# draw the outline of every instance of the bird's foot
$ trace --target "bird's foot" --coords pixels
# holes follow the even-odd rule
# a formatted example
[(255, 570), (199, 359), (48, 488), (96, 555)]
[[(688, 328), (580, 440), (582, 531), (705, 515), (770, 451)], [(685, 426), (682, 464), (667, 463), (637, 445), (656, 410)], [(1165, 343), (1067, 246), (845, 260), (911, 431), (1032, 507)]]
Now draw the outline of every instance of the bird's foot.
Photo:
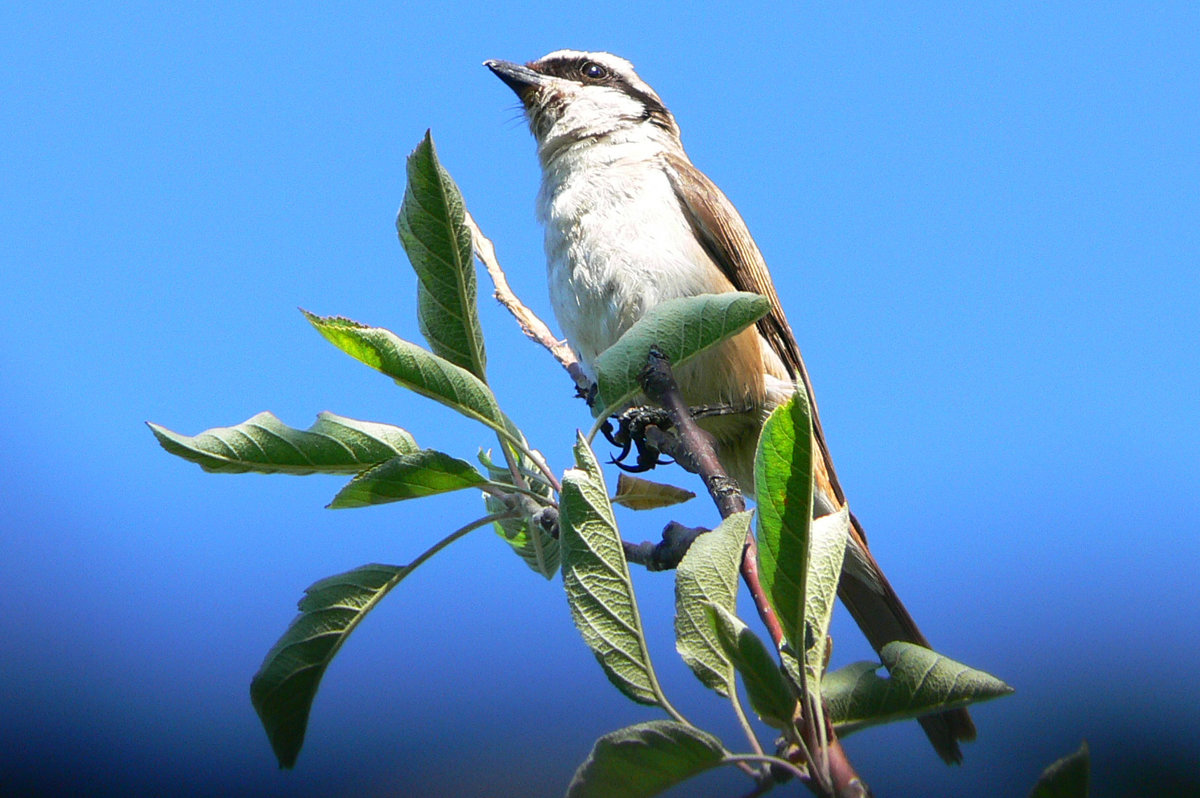
[[(605, 437), (611, 444), (620, 448), (620, 452), (610, 461), (625, 471), (636, 473), (648, 471), (659, 465), (666, 465), (674, 462), (669, 459), (662, 459), (660, 450), (645, 437), (647, 428), (653, 426), (663, 430), (669, 429), (672, 425), (669, 414), (661, 408), (644, 406), (630, 408), (615, 416), (617, 424), (615, 432), (611, 420), (606, 420), (601, 430)], [(633, 448), (637, 448), (636, 462), (631, 465), (624, 462)]]

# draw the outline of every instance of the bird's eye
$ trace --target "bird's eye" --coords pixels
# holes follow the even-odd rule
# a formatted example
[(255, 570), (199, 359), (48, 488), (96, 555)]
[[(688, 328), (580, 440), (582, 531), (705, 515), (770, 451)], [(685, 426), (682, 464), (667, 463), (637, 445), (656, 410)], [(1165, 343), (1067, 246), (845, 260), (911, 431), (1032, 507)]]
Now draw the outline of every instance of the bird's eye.
[(607, 77), (608, 73), (605, 67), (595, 62), (587, 61), (581, 67), (581, 72), (584, 77), (593, 80), (600, 80)]

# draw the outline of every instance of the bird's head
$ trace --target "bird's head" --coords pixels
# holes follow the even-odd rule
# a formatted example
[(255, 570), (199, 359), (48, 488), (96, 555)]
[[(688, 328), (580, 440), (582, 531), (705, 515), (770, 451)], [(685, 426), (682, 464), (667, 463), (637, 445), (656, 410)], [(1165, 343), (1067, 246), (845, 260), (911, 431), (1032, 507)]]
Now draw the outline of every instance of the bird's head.
[(562, 148), (580, 142), (610, 139), (621, 141), (640, 140), (678, 140), (679, 132), (673, 116), (652, 88), (639, 77), (629, 61), (609, 53), (560, 50), (524, 65), (498, 60), (485, 61), (485, 65), (510, 87), (520, 99), (544, 159)]

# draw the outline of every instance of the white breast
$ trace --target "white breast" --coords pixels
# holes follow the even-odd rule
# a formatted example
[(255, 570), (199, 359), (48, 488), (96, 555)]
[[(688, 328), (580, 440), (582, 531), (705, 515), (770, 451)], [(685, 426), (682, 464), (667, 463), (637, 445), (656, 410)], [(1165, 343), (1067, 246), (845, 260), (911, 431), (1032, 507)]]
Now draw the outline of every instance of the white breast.
[(550, 298), (559, 323), (572, 346), (588, 365), (647, 310), (666, 299), (721, 290), (719, 272), (695, 238), (659, 158), (635, 147), (594, 146), (574, 149), (546, 167), (537, 213), (544, 226)]

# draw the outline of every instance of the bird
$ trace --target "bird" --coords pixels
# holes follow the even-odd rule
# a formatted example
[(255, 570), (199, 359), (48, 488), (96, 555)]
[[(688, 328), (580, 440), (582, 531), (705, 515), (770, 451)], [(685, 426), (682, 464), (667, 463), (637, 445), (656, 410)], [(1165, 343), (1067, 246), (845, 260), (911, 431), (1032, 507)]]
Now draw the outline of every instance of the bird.
[[(586, 369), (643, 315), (662, 302), (681, 297), (736, 291), (754, 292), (767, 298), (771, 311), (751, 327), (676, 369), (681, 393), (690, 406), (722, 406), (730, 411), (699, 421), (714, 436), (718, 460), (748, 494), (758, 436), (769, 413), (801, 389), (810, 401), (817, 455), (814, 459), (814, 517), (834, 512), (846, 503), (821, 426), (809, 375), (762, 254), (733, 203), (686, 155), (676, 118), (628, 60), (606, 52), (558, 50), (525, 64), (493, 59), (483, 63), (518, 96), (536, 143), (542, 178), (536, 204), (538, 219), (544, 228), (549, 293), (556, 320)], [(859, 520), (854, 515), (838, 595), (876, 652), (896, 640), (930, 646), (870, 552)], [(965, 708), (920, 717), (919, 721), (938, 754), (950, 764), (962, 761), (959, 742), (974, 739), (977, 729)]]

